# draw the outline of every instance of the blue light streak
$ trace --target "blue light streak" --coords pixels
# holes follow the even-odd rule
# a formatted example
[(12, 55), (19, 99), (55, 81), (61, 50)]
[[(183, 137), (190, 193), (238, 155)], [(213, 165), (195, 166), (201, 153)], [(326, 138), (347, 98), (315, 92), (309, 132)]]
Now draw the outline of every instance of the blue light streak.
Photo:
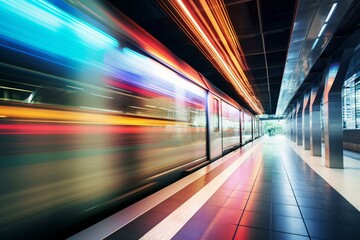
[(92, 59), (103, 60), (102, 54), (104, 51), (118, 47), (119, 43), (115, 38), (68, 13), (46, 1), (42, 0), (34, 0), (30, 1), (20, 0), (13, 1), (5, 0), (0, 0), (0, 37), (6, 40), (28, 48), (31, 48), (36, 51), (63, 57), (83, 62)]

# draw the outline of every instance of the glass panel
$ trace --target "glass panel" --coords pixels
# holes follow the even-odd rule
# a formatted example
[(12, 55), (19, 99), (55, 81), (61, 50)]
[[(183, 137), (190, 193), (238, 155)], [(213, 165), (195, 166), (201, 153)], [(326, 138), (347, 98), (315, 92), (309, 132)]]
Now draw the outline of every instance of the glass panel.
[(213, 114), (214, 112), (213, 116), (214, 132), (218, 132), (219, 130), (219, 101), (216, 99), (212, 99), (214, 100), (213, 103)]
[(343, 125), (344, 129), (359, 129), (360, 127), (360, 68), (360, 62), (359, 60), (360, 50), (359, 46), (355, 51), (352, 59), (350, 62), (348, 70), (345, 79), (343, 87), (342, 95), (343, 101)]

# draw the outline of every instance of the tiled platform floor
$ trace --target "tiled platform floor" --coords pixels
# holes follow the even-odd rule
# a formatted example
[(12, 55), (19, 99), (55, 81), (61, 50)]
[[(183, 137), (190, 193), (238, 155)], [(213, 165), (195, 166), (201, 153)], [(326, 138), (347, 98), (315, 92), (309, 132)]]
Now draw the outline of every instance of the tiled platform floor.
[[(287, 144), (285, 138), (266, 138), (228, 156), (227, 160), (195, 179), (178, 191), (125, 225), (104, 235), (108, 239), (275, 239), (360, 239), (360, 212), (354, 207), (299, 157), (293, 149)], [(104, 224), (100, 224), (91, 231), (100, 232)], [(106, 221), (114, 224), (121, 215)], [(79, 234), (73, 239), (80, 239), (83, 235)], [(99, 235), (89, 234), (96, 239)]]
[[(293, 141), (290, 145), (293, 150), (318, 174), (323, 178), (336, 190), (350, 202), (354, 206), (360, 211), (360, 159), (360, 155), (352, 152), (344, 151), (344, 169), (332, 169), (325, 167), (324, 147), (323, 145), (322, 152), (322, 157), (311, 156), (309, 150), (304, 150), (303, 146), (298, 146)], [(281, 141), (281, 138), (278, 140)]]

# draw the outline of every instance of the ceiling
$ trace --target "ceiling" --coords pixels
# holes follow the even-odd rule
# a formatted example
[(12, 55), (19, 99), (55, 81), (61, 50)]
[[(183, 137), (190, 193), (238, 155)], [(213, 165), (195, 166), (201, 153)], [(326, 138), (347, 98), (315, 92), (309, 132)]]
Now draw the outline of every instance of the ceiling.
[[(256, 95), (259, 97), (266, 114), (275, 114), (287, 53), (295, 10), (296, 0), (225, 0), (224, 2), (245, 57), (248, 67), (245, 72), (249, 79)], [(229, 82), (225, 80), (217, 70), (178, 27), (172, 19), (168, 17), (155, 0), (138, 0), (126, 1), (108, 0), (111, 4), (129, 17), (145, 29), (172, 51), (172, 52), (185, 61), (202, 74), (217, 87), (226, 93), (251, 111), (251, 109), (241, 97), (237, 93)]]
[[(328, 60), (336, 51), (340, 51), (355, 30), (360, 28), (360, 0), (223, 0), (241, 47), (246, 63), (244, 70), (253, 88), (255, 94), (261, 102), (265, 114), (275, 118), (277, 110), (285, 108), (284, 113), (289, 113), (298, 99), (308, 90), (312, 83), (320, 81), (324, 71), (328, 65)], [(146, 30), (175, 54), (203, 75), (217, 87), (250, 111), (256, 113), (239, 94), (232, 85), (212, 64), (197, 47), (169, 16), (163, 11), (158, 2), (163, 0), (133, 0), (129, 1), (107, 0), (111, 5), (118, 9)], [(336, 2), (337, 6), (336, 11), (329, 21), (326, 20), (330, 9)], [(50, 65), (41, 65), (37, 64), (35, 69), (41, 69), (40, 72), (50, 70)], [(21, 61), (31, 65), (34, 63), (22, 56)], [(60, 76), (66, 77), (64, 71), (61, 71)], [(222, 1), (222, 0), (205, 0), (209, 2)], [(5, 63), (14, 59), (7, 57)]]
[[(281, 116), (283, 111), (288, 112), (292, 105), (309, 87), (312, 82), (319, 81), (321, 74), (327, 66), (328, 59), (348, 38), (359, 26), (360, 20), (360, 0), (344, 0), (340, 1), (330, 0), (223, 0), (244, 55), (248, 67), (244, 70), (253, 88), (254, 92), (260, 100), (265, 114), (275, 116), (278, 107), (281, 111), (276, 115)], [(127, 1), (107, 0), (114, 6), (141, 26), (172, 51), (176, 55), (202, 74), (218, 88), (234, 99), (242, 106), (255, 113), (242, 97), (235, 91), (231, 83), (227, 81), (176, 24), (162, 9), (156, 0), (137, 0)], [(334, 16), (327, 22), (329, 11), (334, 3), (338, 4)], [(328, 25), (323, 34), (323, 23)], [(308, 65), (308, 69), (303, 68)]]

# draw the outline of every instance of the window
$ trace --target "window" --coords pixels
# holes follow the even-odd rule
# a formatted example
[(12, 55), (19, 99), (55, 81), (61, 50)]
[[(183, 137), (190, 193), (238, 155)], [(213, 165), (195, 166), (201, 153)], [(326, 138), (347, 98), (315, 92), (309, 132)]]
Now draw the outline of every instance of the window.
[(218, 132), (219, 130), (219, 102), (218, 100), (214, 98), (213, 105), (213, 122), (214, 132)]
[(343, 87), (343, 118), (344, 128), (347, 129), (355, 129), (356, 127), (356, 112), (355, 105), (356, 107), (355, 94), (355, 83), (354, 79), (349, 78), (351, 79), (346, 80)]
[(343, 106), (343, 129), (360, 129), (360, 59), (359, 61), (360, 55), (360, 44), (355, 51), (347, 72), (343, 86), (342, 94), (343, 102), (342, 100)]

